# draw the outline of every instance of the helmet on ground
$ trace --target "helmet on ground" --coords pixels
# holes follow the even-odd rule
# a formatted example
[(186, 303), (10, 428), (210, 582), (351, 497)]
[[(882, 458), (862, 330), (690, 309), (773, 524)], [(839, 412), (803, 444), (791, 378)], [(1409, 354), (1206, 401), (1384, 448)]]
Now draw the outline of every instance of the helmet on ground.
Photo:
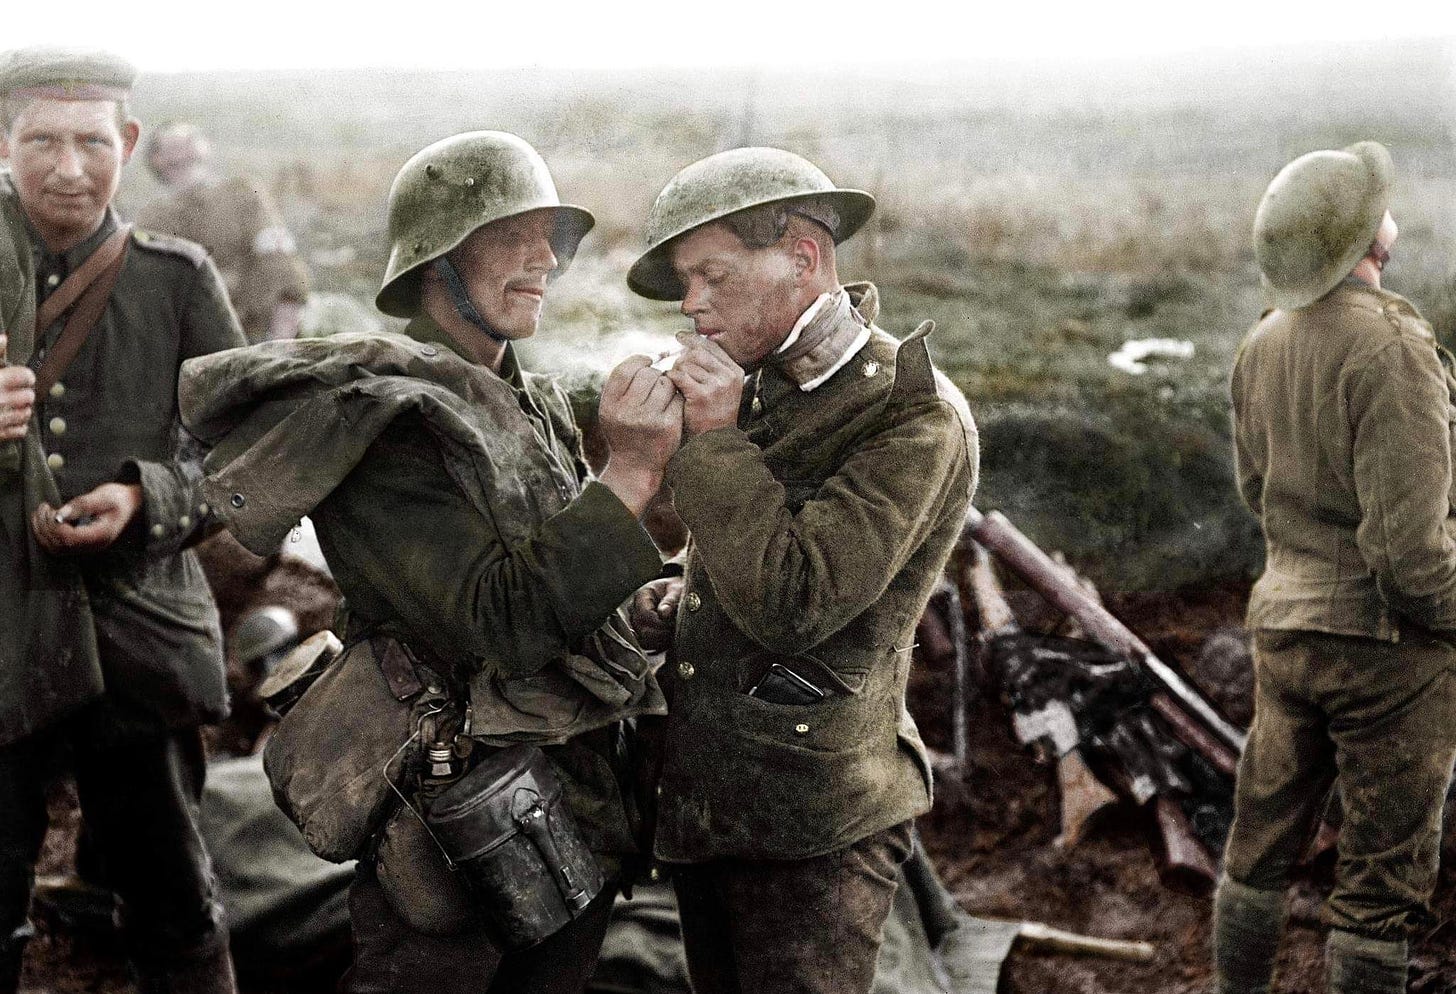
[(647, 224), (647, 251), (632, 265), (627, 281), (633, 292), (652, 299), (680, 300), (685, 292), (671, 267), (668, 249), (674, 240), (697, 228), (748, 208), (772, 203), (802, 201), (817, 208), (809, 215), (829, 229), (836, 245), (853, 235), (874, 212), (875, 199), (865, 191), (837, 188), (824, 172), (802, 157), (776, 148), (746, 147), (718, 153), (687, 166), (671, 179), (652, 205)]
[(434, 143), (411, 157), (395, 177), (388, 197), (388, 223), (391, 251), (376, 305), (382, 313), (409, 318), (419, 311), (422, 267), (454, 249), (477, 229), (492, 222), (542, 208), (554, 208), (557, 222), (551, 245), (559, 261), (558, 273), (566, 269), (581, 240), (594, 225), (593, 215), (582, 207), (562, 204), (547, 165), (532, 146), (513, 134), (480, 130), (456, 135)]

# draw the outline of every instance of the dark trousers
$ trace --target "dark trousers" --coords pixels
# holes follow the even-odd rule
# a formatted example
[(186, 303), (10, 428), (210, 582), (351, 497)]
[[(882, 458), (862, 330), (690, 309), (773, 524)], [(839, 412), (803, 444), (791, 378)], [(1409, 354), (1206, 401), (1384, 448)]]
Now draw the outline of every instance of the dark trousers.
[(354, 959), (339, 988), (347, 994), (579, 994), (585, 989), (605, 938), (616, 888), (608, 886), (578, 918), (538, 945), (522, 951), (503, 952), (495, 946), (483, 927), (443, 938), (414, 931), (393, 911), (372, 869), (363, 863), (351, 887), (349, 903), (354, 949)]
[(907, 822), (868, 837), (844, 849), (811, 859), (778, 861), (726, 859), (672, 867), (690, 980), (695, 994), (868, 994), (872, 984), (883, 931), (896, 891), (899, 867), (911, 851), (911, 824)]
[(1330, 786), (1337, 781), (1345, 819), (1340, 831), (1335, 884), (1325, 909), (1326, 920), (1336, 928), (1381, 940), (1399, 940), (1433, 922), (1426, 905), (1437, 880), (1442, 812), (1456, 752), (1456, 649), (1446, 642), (1410, 633), (1398, 643), (1305, 631), (1259, 630), (1255, 640), (1256, 703), (1252, 727), (1238, 770), (1234, 821), (1225, 850), (1225, 871), (1231, 879), (1260, 891), (1281, 891), (1323, 813)]
[[(0, 947), (8, 947), (16, 963), (28, 929), (27, 917), (37, 861), (47, 828), (46, 789), (68, 766), (74, 773), (82, 811), (107, 880), (118, 897), (117, 917), (126, 945), (146, 990), (230, 990), (232, 983), (226, 931), (212, 868), (197, 826), (202, 746), (198, 731), (167, 732), (124, 725), (104, 702), (53, 728), (0, 748)], [(192, 978), (184, 986), (169, 983), (167, 978), (178, 974)], [(218, 973), (215, 984), (199, 978), (199, 974)], [(11, 980), (0, 970), (0, 994)]]

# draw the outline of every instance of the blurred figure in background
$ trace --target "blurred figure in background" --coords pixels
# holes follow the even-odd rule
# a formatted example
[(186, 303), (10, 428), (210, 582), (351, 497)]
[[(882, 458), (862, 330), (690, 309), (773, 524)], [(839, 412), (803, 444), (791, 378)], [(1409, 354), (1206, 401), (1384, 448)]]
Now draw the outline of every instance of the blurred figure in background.
[(293, 338), (297, 335), (309, 287), (309, 276), (291, 231), (285, 226), (274, 200), (260, 182), (250, 177), (223, 177), (214, 169), (211, 146), (197, 128), (189, 122), (172, 122), (159, 127), (146, 147), (146, 162), (166, 191), (138, 212), (137, 223), (141, 228), (180, 236), (201, 244), (213, 255), (249, 342)]

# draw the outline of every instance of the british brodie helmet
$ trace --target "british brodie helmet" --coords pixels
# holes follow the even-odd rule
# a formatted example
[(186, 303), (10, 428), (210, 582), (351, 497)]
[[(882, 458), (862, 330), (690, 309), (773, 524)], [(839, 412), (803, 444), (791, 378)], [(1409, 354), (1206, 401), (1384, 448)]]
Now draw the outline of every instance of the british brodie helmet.
[(1308, 305), (1332, 290), (1370, 250), (1388, 207), (1393, 168), (1389, 151), (1379, 143), (1365, 140), (1341, 150), (1322, 150), (1308, 153), (1287, 164), (1270, 183), (1258, 207), (1254, 223), (1254, 248), (1265, 290), (1275, 307), (1293, 309)]
[(539, 209), (553, 208), (557, 219), (551, 245), (559, 261), (558, 274), (566, 269), (580, 242), (596, 222), (585, 208), (561, 203), (546, 163), (531, 145), (512, 133), (478, 130), (457, 135), (433, 143), (411, 157), (395, 177), (388, 197), (388, 223), (391, 251), (376, 305), (382, 313), (409, 318), (419, 310), (422, 267), (456, 248), (473, 232), (488, 223)]
[(745, 147), (718, 153), (687, 166), (671, 179), (652, 205), (647, 224), (647, 251), (631, 266), (627, 282), (634, 292), (650, 299), (679, 300), (685, 291), (671, 268), (668, 248), (675, 239), (701, 226), (752, 207), (784, 201), (813, 200), (832, 207), (836, 223), (829, 226), (836, 245), (853, 235), (872, 214), (876, 203), (868, 192), (837, 188), (824, 172), (799, 155), (769, 147)]

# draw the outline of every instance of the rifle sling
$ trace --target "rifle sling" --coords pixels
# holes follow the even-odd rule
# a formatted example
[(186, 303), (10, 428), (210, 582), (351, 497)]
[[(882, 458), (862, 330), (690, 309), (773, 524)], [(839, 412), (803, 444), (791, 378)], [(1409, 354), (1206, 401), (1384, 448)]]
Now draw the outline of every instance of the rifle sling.
[(79, 268), (66, 279), (37, 311), (36, 334), (43, 334), (71, 305), (75, 304), (55, 344), (48, 352), (36, 375), (35, 392), (43, 397), (71, 364), (104, 312), (126, 257), (131, 226), (123, 225), (103, 242)]

